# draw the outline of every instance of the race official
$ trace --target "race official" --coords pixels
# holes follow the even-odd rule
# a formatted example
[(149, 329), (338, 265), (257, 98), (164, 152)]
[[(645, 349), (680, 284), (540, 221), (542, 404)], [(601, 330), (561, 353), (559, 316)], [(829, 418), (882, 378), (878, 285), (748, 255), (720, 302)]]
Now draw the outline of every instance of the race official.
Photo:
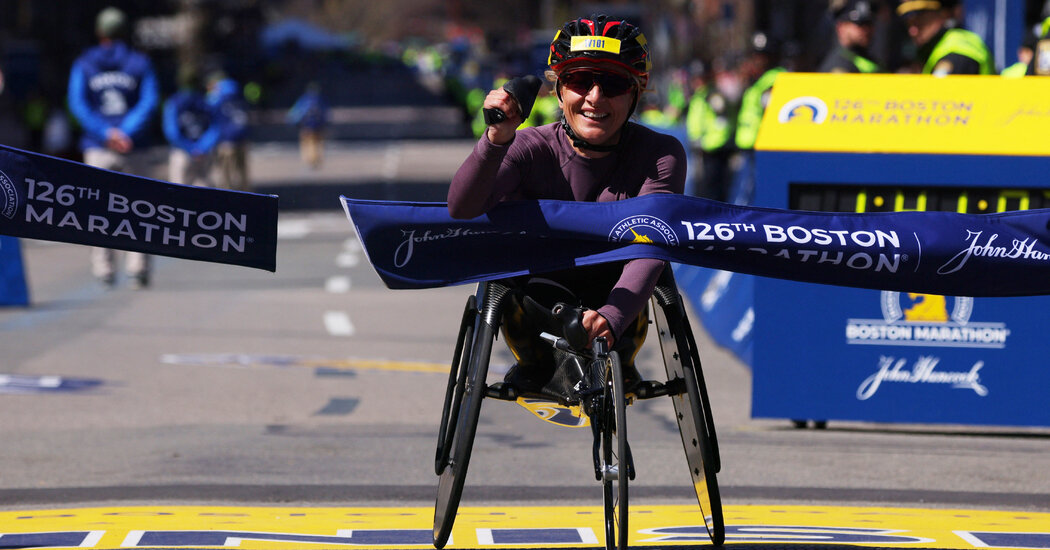
[[(454, 177), (448, 193), (448, 209), (453, 218), (468, 219), (484, 214), (504, 200), (543, 199), (608, 202), (654, 193), (683, 193), (687, 156), (679, 140), (630, 121), (649, 80), (651, 64), (646, 38), (635, 25), (599, 14), (566, 22), (557, 32), (550, 47), (548, 76), (563, 113), (561, 122), (517, 130), (523, 116), (515, 100), (501, 87), (488, 93), (483, 107), (503, 110), (508, 119), (488, 127)], [(513, 279), (510, 283), (549, 307), (557, 300), (585, 305), (583, 323), (590, 338), (605, 336), (622, 357), (628, 385), (639, 378), (632, 361), (647, 331), (646, 305), (666, 262), (648, 258)], [(571, 390), (557, 380), (552, 346), (540, 339), (537, 322), (516, 301), (503, 315), (502, 331), (517, 361), (504, 380), (524, 393), (563, 394)]]
[(211, 172), (214, 151), (220, 139), (222, 127), (218, 110), (207, 101), (204, 95), (202, 81), (198, 71), (191, 67), (184, 67), (179, 74), (179, 90), (165, 102), (163, 114), (163, 131), (171, 147), (169, 155), (169, 180), (175, 183), (210, 187), (214, 187)]
[(287, 114), (287, 121), (299, 127), (300, 153), (302, 161), (312, 169), (319, 169), (323, 161), (324, 145), (324, 134), (328, 121), (328, 108), (327, 103), (322, 94), (321, 85), (317, 82), (310, 82), (305, 91), (292, 106)]
[(219, 187), (242, 191), (250, 191), (250, 184), (248, 176), (248, 107), (238, 82), (231, 78), (224, 71), (216, 71), (208, 75), (206, 101), (218, 112), (220, 128), (220, 139), (215, 151), (215, 163), (218, 175), (217, 180)]
[(881, 67), (873, 60), (868, 52), (873, 34), (873, 12), (869, 0), (835, 0), (830, 7), (835, 23), (836, 46), (828, 54), (820, 65), (819, 72), (834, 73), (871, 73), (882, 72)]
[(986, 75), (997, 74), (993, 56), (981, 38), (973, 32), (956, 27), (952, 12), (943, 2), (936, 0), (903, 0), (898, 5), (897, 12), (903, 19), (909, 35), (917, 47), (917, 67), (921, 73), (942, 76), (956, 74), (981, 74)]
[[(68, 85), (68, 105), (82, 132), (80, 146), (85, 164), (115, 171), (145, 174), (145, 161), (139, 153), (147, 137), (152, 117), (159, 103), (158, 83), (151, 63), (147, 56), (131, 48), (122, 38), (127, 26), (126, 15), (117, 8), (107, 7), (96, 16), (95, 29), (99, 43), (85, 52), (73, 62)], [(109, 287), (116, 284), (115, 251), (94, 247), (91, 254), (93, 275)], [(135, 252), (126, 252), (125, 269), (135, 287), (148, 287), (150, 274), (150, 260), (147, 255)]]

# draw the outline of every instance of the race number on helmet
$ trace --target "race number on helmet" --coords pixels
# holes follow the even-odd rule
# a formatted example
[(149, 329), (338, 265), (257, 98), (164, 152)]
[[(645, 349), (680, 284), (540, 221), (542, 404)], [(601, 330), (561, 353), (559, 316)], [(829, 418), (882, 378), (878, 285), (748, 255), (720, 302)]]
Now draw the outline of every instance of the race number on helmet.
[(567, 22), (557, 32), (551, 44), (548, 64), (553, 71), (559, 73), (568, 67), (583, 61), (614, 64), (643, 79), (647, 78), (652, 66), (647, 41), (643, 33), (635, 26), (623, 20), (613, 20), (604, 15), (593, 15), (588, 18), (581, 18)]

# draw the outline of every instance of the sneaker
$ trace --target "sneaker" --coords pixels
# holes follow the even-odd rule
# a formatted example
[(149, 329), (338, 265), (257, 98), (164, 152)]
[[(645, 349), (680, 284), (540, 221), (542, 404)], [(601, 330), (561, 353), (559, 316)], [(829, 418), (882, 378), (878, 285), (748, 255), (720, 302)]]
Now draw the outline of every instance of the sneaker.
[(147, 288), (149, 285), (149, 275), (146, 273), (141, 273), (131, 277), (131, 284), (132, 288), (138, 290)]
[(515, 388), (520, 395), (544, 395), (543, 388), (550, 380), (553, 375), (548, 369), (544, 369), (534, 365), (516, 363), (509, 369), (504, 378), (504, 384)]
[(115, 274), (107, 274), (109, 275), (99, 276), (98, 279), (101, 284), (108, 289), (114, 288), (116, 284), (116, 278)]

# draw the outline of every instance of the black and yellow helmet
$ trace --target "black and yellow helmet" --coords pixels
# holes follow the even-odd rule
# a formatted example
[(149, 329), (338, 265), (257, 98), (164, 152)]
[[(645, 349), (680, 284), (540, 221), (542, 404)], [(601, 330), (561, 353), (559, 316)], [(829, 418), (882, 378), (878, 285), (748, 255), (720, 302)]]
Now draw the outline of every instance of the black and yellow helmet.
[(608, 63), (616, 65), (647, 82), (652, 65), (647, 40), (638, 27), (623, 20), (614, 20), (605, 15), (593, 15), (566, 22), (556, 34), (551, 44), (548, 65), (556, 74), (579, 62)]

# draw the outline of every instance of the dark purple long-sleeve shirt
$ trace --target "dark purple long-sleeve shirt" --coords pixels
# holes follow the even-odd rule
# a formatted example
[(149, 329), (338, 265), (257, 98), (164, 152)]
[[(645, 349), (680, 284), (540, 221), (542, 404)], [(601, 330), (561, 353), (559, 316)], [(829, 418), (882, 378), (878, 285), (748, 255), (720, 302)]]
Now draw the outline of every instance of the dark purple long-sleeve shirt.
[[(448, 194), (449, 212), (453, 218), (467, 219), (482, 215), (501, 201), (543, 199), (607, 202), (653, 193), (683, 193), (686, 172), (686, 153), (678, 139), (635, 124), (630, 124), (622, 148), (605, 157), (595, 159), (581, 156), (574, 150), (559, 123), (519, 130), (508, 145), (494, 145), (483, 135), (453, 178)], [(630, 322), (642, 311), (666, 262), (653, 259), (635, 259), (626, 263), (604, 306), (597, 311), (608, 320), (612, 332), (618, 338)]]

